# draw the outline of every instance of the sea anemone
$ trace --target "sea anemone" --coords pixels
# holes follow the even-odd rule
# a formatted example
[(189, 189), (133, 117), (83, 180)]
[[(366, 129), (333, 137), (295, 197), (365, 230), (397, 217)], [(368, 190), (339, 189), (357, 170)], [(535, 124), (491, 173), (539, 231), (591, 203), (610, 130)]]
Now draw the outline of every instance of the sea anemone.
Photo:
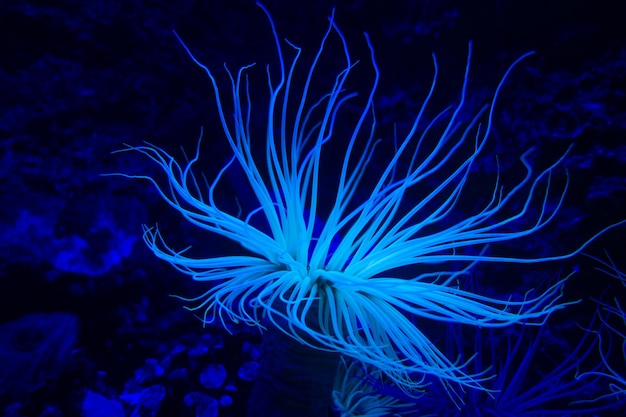
[[(222, 132), (234, 154), (212, 181), (200, 181), (193, 170), (200, 155), (200, 140), (193, 157), (181, 163), (162, 149), (150, 144), (123, 149), (139, 152), (153, 160), (167, 176), (166, 185), (145, 175), (125, 175), (150, 180), (165, 201), (188, 221), (206, 231), (239, 243), (246, 251), (240, 255), (195, 257), (169, 246), (156, 227), (144, 227), (144, 240), (156, 256), (197, 281), (207, 282), (207, 291), (190, 300), (190, 309), (202, 311), (204, 322), (240, 322), (266, 330), (266, 335), (275, 334), (274, 347), (290, 341), (313, 355), (329, 354), (328, 372), (336, 372), (339, 353), (375, 368), (408, 393), (422, 388), (424, 374), (478, 390), (487, 373), (467, 373), (466, 363), (445, 356), (416, 324), (416, 318), (488, 327), (543, 323), (552, 312), (566, 305), (560, 301), (563, 279), (542, 291), (529, 291), (523, 297), (498, 299), (460, 289), (456, 282), (480, 262), (526, 263), (562, 259), (572, 254), (535, 258), (494, 255), (486, 246), (532, 235), (553, 219), (561, 206), (569, 177), (556, 190), (552, 176), (565, 154), (539, 172), (530, 165), (531, 149), (520, 157), (521, 179), (510, 187), (502, 186), (498, 171), (482, 205), (471, 214), (460, 217), (460, 201), (467, 197), (472, 170), (491, 133), (495, 103), (513, 67), (530, 54), (513, 62), (496, 87), (492, 100), (472, 117), (465, 117), (471, 52), (470, 46), (458, 102), (430, 119), (425, 115), (437, 83), (438, 64), (433, 54), (434, 74), (430, 88), (408, 131), (401, 139), (375, 140), (374, 95), (380, 78), (369, 36), (364, 37), (371, 53), (372, 83), (355, 118), (344, 117), (348, 103), (359, 103), (355, 93), (347, 92), (347, 81), (357, 66), (333, 15), (313, 60), (306, 67), (303, 83), (299, 83), (301, 49), (287, 41), (291, 54), (285, 54), (269, 12), (260, 5), (268, 17), (278, 54), (279, 70), (265, 70), (270, 99), (258, 106), (250, 88), (251, 64), (233, 72), (224, 67), (229, 83), (225, 89), (214, 73), (185, 48), (195, 63), (206, 72), (213, 88)], [(248, 212), (228, 209), (216, 198), (216, 188), (226, 174), (240, 169), (252, 193), (258, 206)], [(334, 37), (343, 52), (343, 65), (323, 92), (319, 87), (326, 80), (319, 72), (325, 49)], [(371, 169), (378, 145), (394, 147), (394, 152), (371, 183)], [(251, 126), (259, 112), (266, 123), (261, 138)], [(323, 179), (334, 175), (334, 189), (320, 185)], [(335, 137), (353, 120), (348, 136)], [(335, 155), (344, 155), (335, 170), (332, 166)], [(257, 156), (259, 143), (264, 149), (264, 157)], [(325, 392), (330, 396), (332, 377)], [(266, 383), (277, 385), (275, 376)]]
[[(559, 327), (549, 322), (540, 327), (521, 326), (498, 329), (463, 328), (453, 324), (448, 325), (445, 336), (446, 352), (466, 358), (470, 356), (474, 357), (471, 367), (478, 371), (489, 368), (494, 377), (483, 384), (485, 389), (457, 389), (458, 400), (447, 395), (449, 388), (441, 380), (433, 379), (425, 394), (416, 401), (416, 408), (423, 412), (428, 411), (437, 416), (478, 417), (544, 416), (549, 415), (586, 415), (616, 408), (611, 402), (593, 403), (581, 399), (591, 400), (600, 387), (601, 377), (595, 374), (601, 370), (602, 364), (593, 363), (592, 354), (597, 345), (597, 338), (592, 333), (575, 328), (575, 345), (554, 330)], [(580, 370), (591, 366), (586, 378), (580, 378)]]
[[(602, 326), (598, 329), (589, 330), (597, 338), (602, 369), (589, 371), (580, 374), (578, 379), (587, 379), (591, 377), (599, 377), (608, 384), (608, 392), (594, 398), (592, 402), (609, 401), (626, 406), (626, 349), (626, 310), (620, 303), (619, 298), (615, 296), (612, 303), (595, 300), (599, 308), (598, 313)], [(605, 253), (606, 261), (591, 255), (584, 254), (598, 263), (602, 266), (595, 268), (600, 272), (618, 280), (626, 288), (626, 273), (619, 269), (609, 254)], [(619, 348), (613, 348), (614, 342)], [(591, 401), (584, 400), (580, 403)]]
[[(352, 359), (342, 357), (333, 390), (333, 408), (337, 411), (338, 417), (396, 417), (414, 415), (416, 408), (415, 404), (416, 400), (415, 396), (408, 396), (396, 387), (385, 384), (384, 377), (380, 370), (362, 365)], [(427, 417), (425, 414), (420, 417)]]

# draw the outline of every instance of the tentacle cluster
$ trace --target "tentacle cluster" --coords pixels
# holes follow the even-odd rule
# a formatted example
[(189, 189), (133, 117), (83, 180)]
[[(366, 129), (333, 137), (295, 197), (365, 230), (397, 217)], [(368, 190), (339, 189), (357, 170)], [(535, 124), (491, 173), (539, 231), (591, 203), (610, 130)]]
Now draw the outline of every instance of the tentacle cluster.
[[(364, 180), (376, 149), (374, 100), (379, 74), (369, 37), (364, 36), (371, 53), (373, 80), (360, 113), (353, 119), (352, 134), (343, 141), (345, 154), (337, 170), (336, 187), (332, 193), (320, 186), (334, 148), (341, 113), (357, 95), (346, 91), (346, 83), (355, 68), (345, 39), (332, 18), (302, 82), (296, 82), (301, 66), (301, 50), (287, 41), (291, 54), (286, 54), (269, 17), (280, 64), (277, 73), (267, 68), (268, 100), (259, 107), (267, 122), (263, 138), (255, 138), (251, 128), (254, 100), (249, 83), (250, 65), (231, 73), (226, 67), (230, 88), (223, 88), (214, 72), (186, 51), (206, 73), (213, 86), (221, 128), (234, 156), (211, 182), (202, 185), (192, 170), (200, 155), (200, 142), (194, 156), (182, 164), (163, 150), (150, 144), (124, 149), (140, 152), (153, 160), (168, 177), (167, 185), (145, 176), (131, 176), (151, 180), (165, 201), (192, 223), (205, 230), (240, 243), (247, 254), (196, 259), (169, 247), (156, 228), (144, 228), (144, 240), (155, 254), (195, 280), (209, 283), (208, 291), (191, 300), (193, 310), (203, 311), (206, 322), (233, 320), (259, 326), (263, 317), (301, 342), (332, 349), (378, 368), (407, 391), (421, 386), (420, 375), (428, 374), (477, 388), (485, 374), (468, 374), (464, 364), (447, 358), (416, 325), (414, 317), (492, 327), (519, 323), (542, 323), (550, 313), (561, 307), (561, 281), (541, 292), (530, 292), (516, 299), (494, 299), (460, 289), (456, 282), (478, 262), (528, 263), (563, 258), (570, 255), (533, 259), (489, 255), (486, 245), (520, 238), (537, 232), (554, 217), (562, 203), (567, 183), (556, 191), (551, 175), (564, 156), (539, 173), (532, 169), (527, 152), (520, 159), (525, 173), (517, 183), (507, 188), (500, 184), (499, 173), (483, 207), (459, 220), (456, 216), (466, 192), (472, 169), (490, 134), (494, 107), (504, 83), (516, 62), (506, 71), (490, 103), (468, 121), (463, 121), (470, 64), (469, 55), (458, 103), (427, 122), (425, 112), (437, 84), (437, 60), (433, 55), (434, 75), (429, 92), (404, 138), (395, 142), (395, 153), (372, 183)], [(248, 213), (234, 213), (222, 208), (214, 192), (228, 170), (241, 169), (259, 206)], [(333, 38), (343, 50), (343, 66), (325, 93), (313, 88), (325, 50)], [(258, 158), (258, 144), (264, 146), (264, 158)], [(408, 193), (428, 189), (417, 199)], [(252, 225), (259, 216), (266, 227)], [(519, 228), (522, 218), (529, 227)], [(319, 202), (329, 202), (327, 211)]]

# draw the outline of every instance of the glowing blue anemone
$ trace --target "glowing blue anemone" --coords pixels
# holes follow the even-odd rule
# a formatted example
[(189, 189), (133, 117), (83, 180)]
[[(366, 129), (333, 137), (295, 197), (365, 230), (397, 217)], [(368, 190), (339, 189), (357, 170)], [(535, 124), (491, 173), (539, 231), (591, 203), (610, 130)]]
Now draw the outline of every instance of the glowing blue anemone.
[[(567, 342), (555, 335), (547, 323), (534, 331), (529, 327), (501, 329), (462, 328), (457, 325), (448, 325), (445, 339), (448, 353), (474, 357), (472, 366), (477, 372), (491, 367), (494, 377), (484, 383), (485, 389), (455, 389), (458, 399), (448, 395), (450, 389), (444, 381), (435, 379), (427, 388), (427, 392), (415, 402), (415, 408), (423, 412), (428, 411), (437, 416), (489, 417), (588, 415), (602, 411), (614, 409), (615, 405), (607, 402), (590, 404), (590, 401), (580, 401), (581, 398), (591, 398), (598, 390), (601, 377), (596, 374), (602, 367), (597, 363), (584, 379), (579, 376), (580, 369), (586, 367), (597, 344), (596, 336), (585, 331), (578, 339), (576, 346), (568, 346)], [(558, 356), (549, 348), (559, 342)], [(553, 365), (545, 367), (546, 361)]]
[[(223, 88), (213, 72), (187, 51), (208, 76), (213, 87), (223, 134), (234, 154), (212, 182), (202, 185), (192, 170), (200, 155), (200, 142), (194, 157), (182, 164), (157, 146), (127, 147), (152, 159), (167, 174), (168, 184), (162, 184), (147, 176), (135, 176), (152, 181), (165, 201), (197, 227), (240, 243), (247, 251), (244, 255), (194, 258), (168, 246), (156, 228), (144, 228), (144, 240), (156, 255), (195, 280), (209, 283), (207, 292), (191, 300), (191, 309), (203, 311), (206, 322), (231, 320), (261, 327), (261, 319), (304, 344), (341, 353), (377, 368), (408, 392), (421, 386), (424, 373), (480, 389), (484, 373), (466, 373), (466, 364), (446, 357), (416, 325), (412, 317), (491, 327), (544, 322), (548, 315), (564, 305), (559, 300), (563, 281), (533, 295), (515, 299), (496, 299), (459, 289), (456, 283), (477, 262), (529, 263), (564, 258), (572, 254), (538, 259), (490, 255), (485, 246), (534, 234), (551, 220), (560, 207), (567, 184), (555, 191), (551, 175), (564, 156), (538, 173), (529, 164), (530, 150), (520, 157), (523, 179), (507, 188), (500, 184), (498, 174), (483, 206), (470, 215), (456, 219), (469, 184), (473, 165), (483, 150), (492, 127), (492, 116), (498, 95), (513, 66), (527, 55), (514, 62), (497, 86), (492, 101), (467, 122), (464, 117), (470, 59), (468, 55), (459, 102), (428, 121), (424, 115), (437, 83), (437, 61), (433, 55), (434, 76), (428, 93), (404, 139), (382, 143), (395, 145), (395, 152), (372, 183), (364, 180), (379, 141), (374, 140), (375, 117), (373, 99), (379, 76), (369, 37), (364, 36), (371, 53), (373, 81), (347, 137), (335, 138), (339, 125), (343, 128), (347, 101), (358, 101), (354, 93), (346, 92), (346, 83), (357, 65), (349, 54), (345, 39), (332, 18), (319, 48), (305, 72), (305, 81), (298, 83), (301, 49), (288, 42), (292, 58), (287, 58), (270, 17), (280, 65), (277, 72), (266, 69), (269, 99), (257, 108), (249, 87), (250, 65), (234, 73), (225, 68), (231, 85)], [(214, 191), (227, 171), (241, 169), (259, 206), (247, 213), (226, 210), (218, 201)], [(343, 52), (343, 65), (326, 91), (319, 93), (324, 79), (317, 73), (331, 38), (337, 39)], [(267, 122), (261, 138), (255, 136), (250, 122), (259, 110)], [(321, 178), (336, 173), (334, 190), (322, 189)], [(334, 170), (329, 162), (337, 155), (345, 155)], [(264, 158), (258, 158), (258, 143), (264, 147)], [(325, 221), (320, 229), (316, 217)], [(419, 189), (422, 195), (409, 195)]]
[[(599, 314), (603, 327), (599, 330), (591, 330), (599, 342), (599, 352), (603, 369), (590, 371), (581, 374), (578, 379), (585, 379), (591, 377), (599, 377), (608, 382), (609, 392), (595, 398), (593, 402), (612, 400), (626, 407), (626, 350), (626, 311), (619, 301), (617, 296), (613, 298), (614, 305), (596, 300), (600, 309)], [(607, 261), (585, 254), (602, 265), (596, 269), (613, 278), (619, 279), (626, 288), (626, 273), (619, 269), (611, 257), (605, 252)], [(613, 343), (614, 339), (621, 348), (613, 350)], [(603, 334), (605, 329), (609, 335)], [(590, 401), (580, 401), (581, 403)]]
[[(397, 417), (415, 415), (416, 410), (414, 397), (407, 397), (403, 392), (388, 394), (384, 392), (389, 389), (382, 380), (383, 376), (379, 370), (363, 366), (353, 360), (342, 358), (333, 389), (333, 406), (339, 417)], [(425, 415), (421, 414), (420, 417), (430, 417)], [(403, 403), (402, 398), (406, 399)]]

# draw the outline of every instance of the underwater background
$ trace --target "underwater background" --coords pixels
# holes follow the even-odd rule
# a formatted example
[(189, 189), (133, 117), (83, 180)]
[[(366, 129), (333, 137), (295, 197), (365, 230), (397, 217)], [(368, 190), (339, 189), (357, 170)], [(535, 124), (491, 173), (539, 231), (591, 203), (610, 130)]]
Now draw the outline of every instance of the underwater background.
[[(259, 361), (261, 336), (255, 328), (206, 326), (173, 295), (192, 297), (206, 290), (155, 257), (143, 244), (141, 224), (159, 224), (174, 248), (199, 247), (206, 254), (241, 253), (238, 245), (199, 230), (172, 211), (149, 184), (102, 173), (156, 173), (149, 161), (134, 154), (110, 155), (114, 150), (148, 141), (176, 155), (193, 152), (203, 126), (203, 169), (211, 179), (232, 156), (215, 111), (214, 95), (205, 73), (195, 66), (171, 30), (175, 30), (202, 63), (218, 73), (225, 62), (231, 70), (254, 62), (258, 86), (265, 87), (265, 67), (278, 65), (268, 20), (252, 0), (112, 1), (0, 1), (0, 400), (1, 416), (48, 417), (160, 416), (243, 417)], [(369, 59), (363, 32), (369, 33), (382, 79), (375, 99), (378, 138), (408, 130), (431, 83), (433, 52), (437, 55), (441, 75), (433, 108), (441, 110), (458, 98), (470, 39), (473, 43), (468, 105), (473, 111), (488, 102), (502, 74), (515, 59), (532, 49), (537, 52), (517, 66), (499, 97), (488, 147), (472, 169), (486, 177), (496, 172), (495, 153), (502, 183), (520, 180), (520, 155), (534, 146), (533, 165), (544, 168), (573, 145), (559, 172), (561, 184), (569, 172), (569, 189), (562, 208), (550, 225), (531, 237), (508, 243), (503, 253), (541, 257), (572, 252), (600, 230), (626, 217), (626, 17), (615, 1), (306, 1), (264, 0), (280, 36), (301, 47), (308, 58), (317, 49), (331, 11), (347, 39), (353, 59)], [(614, 261), (616, 269), (626, 271), (625, 227), (608, 231), (585, 248), (584, 253), (566, 261), (533, 265), (479, 265), (472, 271), (471, 284), (485, 294), (499, 296), (533, 288), (576, 270), (565, 286), (564, 300), (582, 300), (553, 315), (542, 328), (515, 327), (492, 331), (454, 327), (429, 329), (441, 350), (477, 356), (477, 367), (498, 366), (501, 388), (514, 385), (518, 388), (505, 399), (521, 408), (511, 415), (625, 415), (626, 394), (611, 394), (607, 377), (576, 379), (577, 375), (609, 365), (624, 378), (626, 367), (623, 349), (624, 322), (601, 305), (626, 305), (626, 288), (597, 260)], [(464, 410), (457, 410), (435, 382), (430, 393), (403, 415), (501, 415), (489, 396), (468, 393)], [(383, 150), (371, 160), (374, 173), (391, 155)], [(392, 386), (372, 386), (378, 393), (401, 397)], [(522, 394), (536, 386), (543, 387), (530, 405)], [(225, 179), (235, 192), (243, 179), (233, 174)], [(471, 213), (480, 203), (469, 201), (458, 210)], [(254, 204), (251, 196), (236, 195), (242, 206)], [(233, 204), (234, 194), (223, 193), (224, 204)], [(363, 71), (363, 85), (371, 81), (371, 71)], [(360, 92), (359, 74), (350, 88)]]

